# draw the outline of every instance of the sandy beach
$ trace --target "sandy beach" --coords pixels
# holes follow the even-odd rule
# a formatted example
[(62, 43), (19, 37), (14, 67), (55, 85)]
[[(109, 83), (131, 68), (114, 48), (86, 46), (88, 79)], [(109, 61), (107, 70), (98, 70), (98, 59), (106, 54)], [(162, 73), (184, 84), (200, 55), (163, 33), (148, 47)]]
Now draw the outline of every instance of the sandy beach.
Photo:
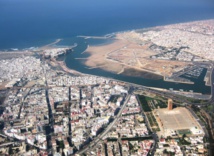
[(57, 60), (53, 61), (58, 64), (65, 72), (70, 73), (76, 75), (84, 75), (84, 74), (79, 72), (75, 70), (70, 69), (65, 65), (64, 61), (55, 61)]

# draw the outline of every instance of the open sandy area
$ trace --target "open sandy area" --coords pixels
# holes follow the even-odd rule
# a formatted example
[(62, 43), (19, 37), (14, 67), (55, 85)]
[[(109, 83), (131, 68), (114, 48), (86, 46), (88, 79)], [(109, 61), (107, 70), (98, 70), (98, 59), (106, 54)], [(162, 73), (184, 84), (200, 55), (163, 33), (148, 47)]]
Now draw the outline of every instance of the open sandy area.
[(116, 40), (114, 43), (106, 45), (98, 46), (89, 46), (86, 52), (90, 53), (90, 55), (88, 59), (85, 62), (86, 65), (92, 68), (101, 68), (106, 70), (111, 71), (118, 73), (119, 72), (123, 69), (124, 65), (123, 64), (116, 61), (110, 60), (107, 59), (108, 54), (112, 52), (120, 49), (124, 47), (129, 42), (125, 42), (121, 40)]
[(139, 76), (148, 75), (148, 73), (161, 76), (170, 76), (173, 70), (180, 68), (181, 69), (188, 64), (184, 62), (173, 61), (167, 60), (154, 60), (149, 57), (158, 53), (150, 50), (149, 47), (151, 43), (139, 44), (140, 36), (133, 36), (137, 34), (130, 32), (122, 33), (116, 35), (114, 42), (106, 45), (94, 46), (89, 46), (85, 52), (89, 53), (91, 55), (86, 59), (84, 59), (85, 65), (91, 68), (99, 68), (119, 74), (126, 74), (126, 76), (131, 69), (136, 71), (131, 73), (140, 73), (142, 74), (132, 75), (133, 76)]
[(162, 109), (160, 109), (156, 110), (155, 115), (158, 122), (160, 126), (162, 134), (165, 135), (170, 135), (172, 131), (186, 130), (190, 130), (191, 131), (193, 135), (202, 134), (204, 133), (202, 129), (202, 128), (198, 122), (194, 117), (189, 111), (189, 110), (183, 107), (178, 107), (171, 110), (166, 109), (168, 108)]

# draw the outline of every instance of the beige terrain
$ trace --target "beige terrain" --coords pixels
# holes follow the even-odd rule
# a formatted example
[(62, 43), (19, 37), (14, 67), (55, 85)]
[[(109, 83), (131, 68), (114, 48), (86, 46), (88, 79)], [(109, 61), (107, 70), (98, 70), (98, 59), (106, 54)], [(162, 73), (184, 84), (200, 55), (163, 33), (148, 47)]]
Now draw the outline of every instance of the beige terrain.
[(124, 65), (123, 64), (116, 61), (110, 60), (107, 59), (108, 55), (108, 54), (112, 52), (120, 49), (124, 47), (124, 45), (128, 44), (128, 42), (124, 42), (123, 40), (116, 40), (114, 43), (106, 45), (98, 46), (92, 46), (88, 47), (87, 51), (86, 52), (90, 53), (91, 56), (90, 56), (85, 62), (86, 65), (92, 68), (101, 68), (110, 71), (116, 72), (120, 72), (123, 68)]
[[(91, 68), (99, 68), (116, 73), (121, 74), (126, 74), (126, 76), (130, 72), (135, 74), (131, 76), (144, 76), (147, 72), (152, 73), (156, 75), (166, 76), (170, 76), (174, 70), (179, 70), (185, 67), (189, 63), (183, 62), (174, 61), (166, 60), (158, 60), (150, 59), (150, 56), (158, 54), (157, 52), (151, 51), (149, 47), (151, 43), (147, 43), (143, 45), (139, 43), (140, 37), (137, 33), (130, 32), (121, 33), (116, 35), (116, 40), (112, 43), (106, 45), (96, 46), (89, 46), (86, 51), (91, 55), (85, 60), (85, 64)], [(144, 74), (138, 74), (142, 72)]]
[(162, 26), (146, 29), (117, 33), (115, 37), (115, 41), (107, 45), (95, 46), (89, 46), (86, 51), (91, 55), (87, 58), (85, 58), (85, 64), (91, 68), (101, 68), (105, 70), (120, 74), (126, 74), (134, 76), (142, 76), (149, 73), (162, 76), (171, 76), (172, 74), (182, 70), (195, 62), (205, 62), (209, 60), (214, 60), (214, 54), (213, 56), (214, 48), (214, 20), (207, 20), (203, 21), (199, 21)]

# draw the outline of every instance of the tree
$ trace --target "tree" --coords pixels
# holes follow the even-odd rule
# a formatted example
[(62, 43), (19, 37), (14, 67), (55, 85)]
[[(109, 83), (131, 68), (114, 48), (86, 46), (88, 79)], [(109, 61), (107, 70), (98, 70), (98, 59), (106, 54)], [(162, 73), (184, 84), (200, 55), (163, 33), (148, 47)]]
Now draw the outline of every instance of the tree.
[(26, 151), (29, 151), (30, 149), (30, 147), (27, 143), (26, 147)]
[(13, 153), (12, 147), (9, 147), (9, 152), (8, 150), (9, 155), (12, 155)]
[(182, 135), (182, 139), (183, 141), (186, 136), (186, 134), (184, 134)]
[(168, 152), (165, 148), (163, 151), (164, 154), (167, 154)]
[(19, 148), (16, 148), (15, 152), (16, 150), (16, 154), (19, 153), (20, 149), (19, 151)]
[(61, 141), (59, 143), (59, 148), (65, 149), (64, 148), (64, 143), (65, 142)]
[(35, 146), (38, 142), (36, 139), (34, 142)]

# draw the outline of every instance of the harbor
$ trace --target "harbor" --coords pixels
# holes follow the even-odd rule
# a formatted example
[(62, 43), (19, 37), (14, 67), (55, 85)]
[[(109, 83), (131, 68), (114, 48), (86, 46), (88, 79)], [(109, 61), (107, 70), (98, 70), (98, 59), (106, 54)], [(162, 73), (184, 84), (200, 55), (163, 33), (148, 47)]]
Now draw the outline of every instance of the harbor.
[[(87, 40), (83, 38), (78, 38), (76, 39), (74, 38), (71, 40), (79, 46), (74, 47), (72, 53), (69, 53), (64, 56), (61, 56), (60, 60), (64, 60), (67, 67), (73, 70), (75, 70), (81, 73), (88, 74), (105, 77), (114, 79), (139, 85), (150, 87), (161, 88), (166, 89), (173, 88), (173, 89), (178, 91), (182, 88), (184, 92), (188, 92), (191, 90), (195, 93), (200, 93), (208, 95), (211, 93), (211, 87), (205, 85), (204, 78), (206, 74), (206, 69), (203, 70), (198, 78), (189, 78), (181, 76), (181, 78), (187, 79), (181, 83), (180, 81), (176, 82), (172, 81), (166, 81), (165, 82), (164, 77), (160, 79), (152, 79), (140, 77), (133, 75), (129, 76), (121, 74), (111, 72), (103, 70), (99, 68), (89, 68), (86, 66), (84, 64), (85, 59), (74, 59), (77, 58), (86, 58), (90, 55), (87, 52), (81, 53), (86, 50), (89, 45), (90, 47), (90, 40)], [(100, 44), (105, 44), (105, 42), (109, 42), (109, 41), (97, 39), (97, 43)], [(179, 76), (183, 74), (188, 72), (190, 69), (186, 70), (186, 71), (179, 73), (178, 77)], [(93, 44), (96, 44), (96, 40), (93, 40)]]

